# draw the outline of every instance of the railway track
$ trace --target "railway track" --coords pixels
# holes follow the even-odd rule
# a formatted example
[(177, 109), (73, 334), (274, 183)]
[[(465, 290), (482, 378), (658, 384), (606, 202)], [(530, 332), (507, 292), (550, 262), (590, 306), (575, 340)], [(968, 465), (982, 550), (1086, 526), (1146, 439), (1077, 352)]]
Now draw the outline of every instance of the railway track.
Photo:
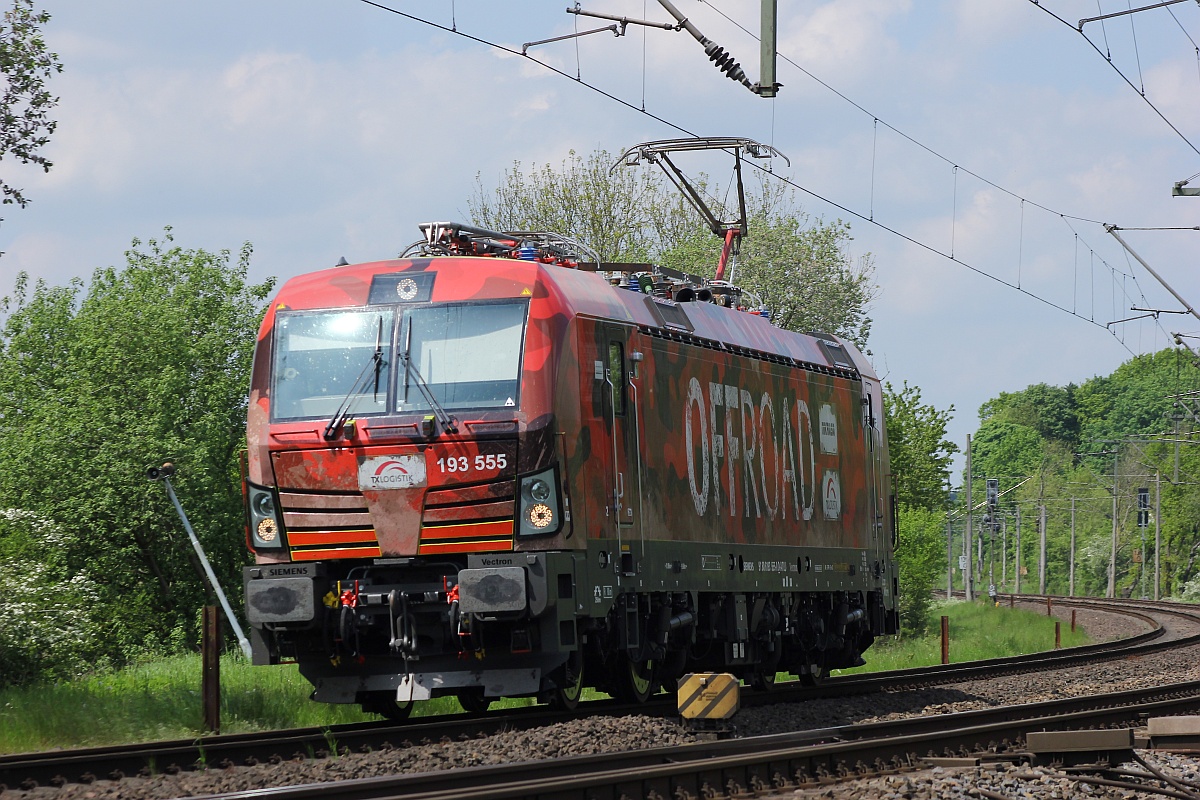
[[(499, 731), (536, 728), (579, 717), (535, 707), (496, 714), (428, 718), (401, 725), (377, 723), (203, 738), (195, 740), (0, 757), (0, 784), (12, 789), (185, 771), (199, 764), (210, 766), (252, 765), (356, 752), (374, 751), (424, 741), (440, 741), (482, 736)], [(1193, 606), (1169, 607), (1098, 601), (1057, 598), (1051, 601), (1066, 607), (1095, 608), (1136, 617), (1146, 630), (1141, 634), (1116, 642), (991, 661), (834, 678), (821, 687), (807, 688), (782, 683), (770, 694), (745, 693), (743, 706), (796, 702), (817, 698), (893, 691), (1058, 668), (1100, 659), (1122, 658), (1200, 642), (1200, 610)], [(584, 713), (594, 715), (652, 714), (674, 716), (674, 697), (665, 697), (644, 706), (622, 706), (610, 701), (589, 702)]]
[(440, 800), (482, 798), (554, 798), (558, 800), (608, 798), (696, 798), (812, 788), (840, 780), (914, 770), (935, 759), (970, 761), (982, 750), (989, 758), (1018, 760), (1027, 732), (1138, 725), (1150, 716), (1166, 716), (1200, 710), (1200, 681), (1155, 689), (967, 712), (948, 717), (922, 717), (897, 721), (837, 727), (777, 736), (732, 740), (623, 754), (617, 767), (611, 754), (427, 773), (211, 795), (200, 800), (400, 800)]

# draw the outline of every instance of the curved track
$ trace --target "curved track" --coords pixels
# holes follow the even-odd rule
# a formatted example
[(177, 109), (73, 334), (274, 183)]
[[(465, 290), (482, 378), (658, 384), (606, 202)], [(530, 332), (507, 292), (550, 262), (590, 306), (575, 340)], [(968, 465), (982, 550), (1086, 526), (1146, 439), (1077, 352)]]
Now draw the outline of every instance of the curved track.
[[(398, 726), (381, 723), (203, 738), (197, 741), (176, 742), (0, 757), (0, 784), (22, 788), (188, 769), (201, 762), (211, 766), (253, 764), (328, 755), (333, 741), (339, 753), (380, 749), (415, 741), (483, 735), (497, 731), (538, 727), (576, 717), (536, 707), (498, 714), (429, 718)], [(743, 705), (796, 702), (812, 698), (887, 691), (981, 679), (997, 675), (1061, 668), (1099, 659), (1119, 658), (1200, 643), (1200, 607), (1190, 606), (1053, 598), (1060, 607), (1094, 608), (1134, 616), (1146, 630), (1137, 636), (1104, 644), (1005, 659), (837, 678), (816, 689), (781, 683), (771, 694), (744, 693)], [(674, 697), (663, 696), (642, 707), (621, 706), (611, 701), (587, 703), (580, 713), (612, 716), (631, 713), (675, 715)], [(1044, 598), (1025, 599), (1044, 603)]]
[(976, 760), (972, 754), (983, 751), (993, 758), (1018, 760), (1026, 732), (1132, 725), (1145, 716), (1177, 714), (1200, 709), (1200, 681), (1165, 689), (1001, 708), (937, 718), (922, 718), (860, 726), (848, 726), (774, 737), (761, 737), (624, 754), (616, 767), (611, 754), (419, 774), (210, 795), (206, 800), (400, 800), (449, 800), (453, 798), (577, 798), (618, 797), (639, 798), (708, 797), (811, 788), (841, 780), (917, 769), (928, 759), (957, 757), (964, 762)]

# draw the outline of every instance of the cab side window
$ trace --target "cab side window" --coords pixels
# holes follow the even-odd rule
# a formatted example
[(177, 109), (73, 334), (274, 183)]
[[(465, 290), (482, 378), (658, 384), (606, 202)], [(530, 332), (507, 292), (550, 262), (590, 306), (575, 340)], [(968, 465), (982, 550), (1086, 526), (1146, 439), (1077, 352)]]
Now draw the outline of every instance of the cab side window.
[(611, 399), (613, 411), (616, 416), (625, 416), (625, 389), (626, 379), (622, 343), (612, 341), (609, 345), (609, 379), (611, 383)]

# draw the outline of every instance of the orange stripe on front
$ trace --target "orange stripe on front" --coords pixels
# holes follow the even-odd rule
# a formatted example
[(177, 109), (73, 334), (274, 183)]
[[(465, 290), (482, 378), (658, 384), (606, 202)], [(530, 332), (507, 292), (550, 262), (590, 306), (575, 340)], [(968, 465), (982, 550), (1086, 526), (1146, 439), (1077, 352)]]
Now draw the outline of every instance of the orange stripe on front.
[(511, 536), (513, 532), (513, 520), (509, 519), (490, 522), (461, 524), (441, 526), (426, 526), (421, 528), (421, 541), (461, 539), (468, 537), (482, 537)]
[(369, 547), (367, 548), (350, 548), (307, 550), (298, 551), (293, 550), (291, 554), (293, 561), (319, 560), (329, 558), (378, 557), (382, 555), (380, 547)]
[(460, 542), (444, 542), (420, 543), (418, 550), (418, 554), (484, 552), (511, 551), (515, 548), (511, 539), (504, 540)]
[(288, 532), (288, 543), (293, 546), (346, 544), (361, 543), (377, 543), (377, 538), (373, 529), (359, 530), (323, 531), (313, 532)]

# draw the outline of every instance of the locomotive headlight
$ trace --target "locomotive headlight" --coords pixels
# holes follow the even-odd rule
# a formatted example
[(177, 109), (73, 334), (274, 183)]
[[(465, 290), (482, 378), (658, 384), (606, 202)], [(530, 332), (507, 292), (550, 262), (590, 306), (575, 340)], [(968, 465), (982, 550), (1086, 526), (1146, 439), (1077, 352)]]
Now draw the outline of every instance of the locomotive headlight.
[(273, 517), (275, 512), (274, 499), (270, 492), (261, 491), (255, 493), (253, 501), (255, 514), (264, 517)]
[(540, 478), (532, 480), (529, 484), (529, 496), (540, 504), (544, 504), (551, 496), (551, 490), (549, 484)]
[(561, 525), (559, 486), (556, 470), (551, 469), (546, 471), (522, 478), (520, 488), (517, 528), (517, 534), (524, 536), (549, 535), (559, 532)]
[(279, 514), (274, 492), (270, 488), (247, 484), (247, 503), (249, 515), (250, 545), (256, 549), (277, 549), (284, 546), (284, 539), (282, 535), (282, 521)]

